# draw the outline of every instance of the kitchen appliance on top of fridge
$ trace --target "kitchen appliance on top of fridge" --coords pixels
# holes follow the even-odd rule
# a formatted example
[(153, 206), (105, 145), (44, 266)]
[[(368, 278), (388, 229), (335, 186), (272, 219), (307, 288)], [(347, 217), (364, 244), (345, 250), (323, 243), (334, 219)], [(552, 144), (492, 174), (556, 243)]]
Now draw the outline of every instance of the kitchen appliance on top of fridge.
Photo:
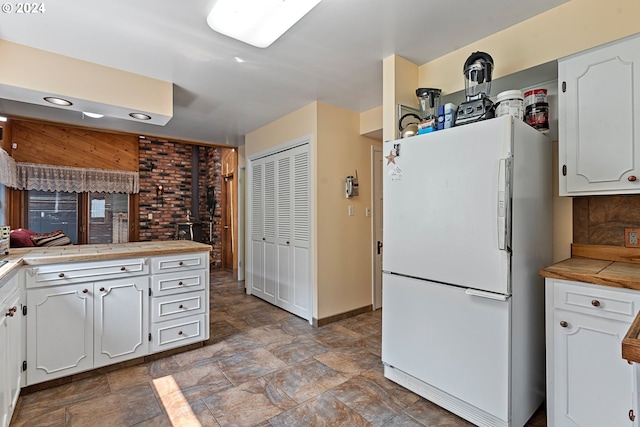
[(537, 271), (551, 262), (551, 144), (546, 137), (511, 115), (459, 127), (384, 143), (385, 162), (383, 211), (384, 223), (382, 358), (386, 377), (479, 426), (523, 426), (543, 401), (545, 370), (543, 283)]
[(455, 122), (455, 126), (471, 123), (482, 120), (493, 118), (495, 114), (493, 102), (489, 98), (491, 88), (492, 74), (494, 65), (492, 57), (488, 53), (478, 51), (471, 54), (467, 59), (463, 67), (463, 72), (465, 76), (465, 89), (466, 101), (462, 103), (458, 106)]

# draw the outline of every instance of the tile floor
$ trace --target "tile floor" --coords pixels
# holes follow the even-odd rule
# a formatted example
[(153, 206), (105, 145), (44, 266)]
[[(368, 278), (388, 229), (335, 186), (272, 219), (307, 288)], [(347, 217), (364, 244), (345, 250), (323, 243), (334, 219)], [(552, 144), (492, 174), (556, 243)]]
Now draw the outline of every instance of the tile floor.
[[(17, 413), (11, 426), (50, 426), (54, 427), (99, 426), (261, 426), (471, 426), (467, 422), (384, 378), (380, 359), (381, 335), (381, 311), (367, 313), (319, 328), (313, 328), (305, 321), (244, 293), (244, 282), (237, 282), (225, 271), (213, 271), (211, 275), (211, 338), (205, 347), (108, 373), (96, 375), (67, 384), (21, 396)], [(544, 408), (536, 413), (526, 426), (546, 426)]]

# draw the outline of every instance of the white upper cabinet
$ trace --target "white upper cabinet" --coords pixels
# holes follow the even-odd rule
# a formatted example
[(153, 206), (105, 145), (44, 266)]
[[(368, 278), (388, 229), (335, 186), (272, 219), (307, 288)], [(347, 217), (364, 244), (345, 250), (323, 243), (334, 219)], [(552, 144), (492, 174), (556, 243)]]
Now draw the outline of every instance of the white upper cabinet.
[(567, 196), (640, 193), (640, 35), (636, 35), (559, 60), (558, 78), (559, 108), (559, 194)]

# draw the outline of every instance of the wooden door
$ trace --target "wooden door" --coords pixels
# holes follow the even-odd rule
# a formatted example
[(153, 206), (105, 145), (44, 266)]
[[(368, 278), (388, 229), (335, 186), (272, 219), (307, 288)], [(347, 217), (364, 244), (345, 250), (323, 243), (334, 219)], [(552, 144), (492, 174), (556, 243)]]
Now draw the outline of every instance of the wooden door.
[(227, 175), (224, 179), (223, 193), (222, 198), (223, 202), (222, 211), (222, 256), (223, 268), (229, 270), (234, 270), (234, 254), (235, 250), (234, 245), (234, 210), (234, 179), (234, 175)]

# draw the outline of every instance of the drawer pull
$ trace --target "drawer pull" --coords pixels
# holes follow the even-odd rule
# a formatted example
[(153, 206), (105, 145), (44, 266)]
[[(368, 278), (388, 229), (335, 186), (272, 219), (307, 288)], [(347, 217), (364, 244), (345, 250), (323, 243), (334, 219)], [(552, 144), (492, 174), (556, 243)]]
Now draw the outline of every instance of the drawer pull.
[(597, 307), (599, 307), (600, 306), (600, 302), (597, 300), (592, 300), (591, 302), (592, 306)]
[(184, 285), (183, 284), (183, 282), (181, 281), (177, 284), (180, 286)]
[(101, 292), (104, 292), (105, 290), (104, 286), (103, 288), (102, 286), (100, 289)]
[(182, 335), (183, 333), (184, 332), (180, 331), (179, 330), (178, 335)]
[(635, 415), (633, 409), (629, 410), (629, 419), (632, 421), (636, 420), (635, 419)]
[(82, 292), (86, 294), (88, 293), (88, 289), (83, 289), (83, 291)]
[(633, 175), (632, 175), (628, 177), (628, 181), (633, 182), (635, 182), (637, 179), (637, 177)]
[(183, 304), (179, 305), (179, 309), (183, 309), (185, 307), (182, 305)]
[(182, 266), (184, 264), (181, 260), (178, 264), (180, 266)]
[(62, 278), (63, 276), (64, 278), (65, 274), (61, 272), (61, 273), (58, 274), (58, 277)]
[(560, 324), (560, 326), (564, 328), (568, 327), (568, 323), (565, 321), (561, 321)]
[(120, 271), (125, 271), (126, 269), (125, 265), (124, 267), (123, 265), (120, 269)]

